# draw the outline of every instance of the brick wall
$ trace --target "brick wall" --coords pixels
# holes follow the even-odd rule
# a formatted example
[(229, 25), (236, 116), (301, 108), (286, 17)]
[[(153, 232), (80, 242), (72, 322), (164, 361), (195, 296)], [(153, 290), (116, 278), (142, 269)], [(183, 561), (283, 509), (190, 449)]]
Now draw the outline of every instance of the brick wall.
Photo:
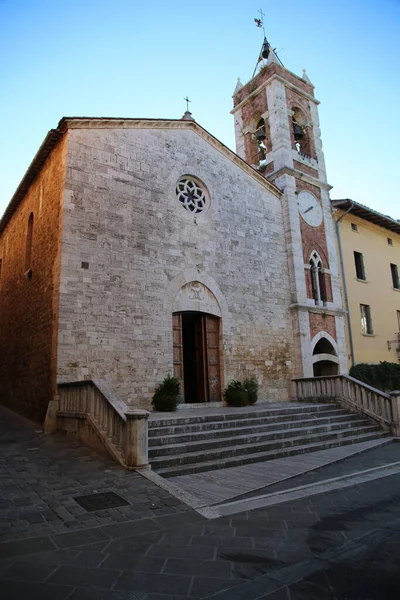
[[(2, 403), (34, 420), (43, 421), (48, 402), (52, 397), (55, 387), (55, 369), (58, 299), (59, 261), (61, 230), (60, 215), (65, 174), (66, 138), (62, 138), (52, 152), (8, 223), (0, 238), (0, 256), (2, 263), (0, 298), (0, 390)], [(33, 212), (32, 248), (30, 265), (32, 274), (26, 274), (25, 256), (28, 220)]]
[(329, 333), (336, 342), (336, 323), (335, 316), (331, 315), (320, 314), (314, 313), (309, 313), (310, 327), (310, 331), (311, 339), (313, 339), (316, 334), (322, 331)]
[(240, 89), (238, 93), (234, 97), (234, 106), (236, 106), (246, 98), (249, 94), (271, 78), (272, 76), (277, 75), (282, 77), (293, 85), (297, 87), (310, 96), (314, 96), (314, 89), (312, 85), (306, 82), (301, 78), (275, 63), (273, 63), (260, 71), (256, 76)]

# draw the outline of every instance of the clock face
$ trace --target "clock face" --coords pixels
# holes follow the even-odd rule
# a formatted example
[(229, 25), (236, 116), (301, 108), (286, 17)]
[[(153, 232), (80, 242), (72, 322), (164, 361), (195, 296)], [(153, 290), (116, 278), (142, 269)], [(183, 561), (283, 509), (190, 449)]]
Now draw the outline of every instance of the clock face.
[(302, 217), (306, 223), (313, 227), (318, 227), (322, 223), (323, 217), (322, 208), (316, 197), (308, 191), (303, 191), (298, 194), (298, 203), (299, 211)]

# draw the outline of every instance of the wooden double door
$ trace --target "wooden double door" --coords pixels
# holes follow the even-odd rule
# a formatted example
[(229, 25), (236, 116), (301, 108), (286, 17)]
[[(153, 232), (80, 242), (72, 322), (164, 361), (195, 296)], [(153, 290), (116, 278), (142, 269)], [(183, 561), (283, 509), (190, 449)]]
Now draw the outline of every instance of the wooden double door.
[(173, 314), (173, 342), (174, 364), (174, 375), (181, 380), (182, 393), (185, 403), (199, 403), (221, 401), (220, 352), (220, 318), (209, 314), (188, 311)]

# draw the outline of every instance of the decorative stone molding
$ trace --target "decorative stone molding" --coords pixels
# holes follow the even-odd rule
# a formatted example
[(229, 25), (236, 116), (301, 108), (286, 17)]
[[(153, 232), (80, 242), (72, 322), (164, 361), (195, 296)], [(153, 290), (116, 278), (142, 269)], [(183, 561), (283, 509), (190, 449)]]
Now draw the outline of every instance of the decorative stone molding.
[(172, 312), (195, 311), (211, 314), (221, 317), (221, 310), (216, 298), (209, 288), (198, 281), (192, 281), (181, 287), (173, 301)]
[[(327, 339), (327, 341), (329, 341), (336, 353), (337, 356), (338, 354), (338, 350), (337, 343), (333, 337), (327, 332), (323, 331), (319, 331), (314, 337), (311, 342), (311, 353), (313, 353), (315, 347), (318, 342), (323, 338)], [(333, 357), (331, 358), (337, 358), (332, 355), (328, 355)], [(334, 362), (338, 362), (336, 359)]]

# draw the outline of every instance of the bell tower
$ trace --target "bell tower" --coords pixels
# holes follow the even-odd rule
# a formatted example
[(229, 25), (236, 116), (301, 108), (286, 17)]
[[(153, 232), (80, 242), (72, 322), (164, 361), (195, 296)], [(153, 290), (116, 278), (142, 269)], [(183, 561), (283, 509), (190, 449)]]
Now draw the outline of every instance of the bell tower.
[(347, 355), (344, 322), (334, 230), (325, 165), (318, 116), (318, 101), (314, 95), (314, 87), (304, 70), (301, 78), (285, 68), (265, 37), (253, 78), (243, 86), (239, 79), (233, 95), (236, 144), (237, 154), (282, 190), (282, 209), (289, 267), (292, 303), (290, 307), (292, 317), (296, 351), (295, 362), (295, 376), (309, 377), (347, 372)]

